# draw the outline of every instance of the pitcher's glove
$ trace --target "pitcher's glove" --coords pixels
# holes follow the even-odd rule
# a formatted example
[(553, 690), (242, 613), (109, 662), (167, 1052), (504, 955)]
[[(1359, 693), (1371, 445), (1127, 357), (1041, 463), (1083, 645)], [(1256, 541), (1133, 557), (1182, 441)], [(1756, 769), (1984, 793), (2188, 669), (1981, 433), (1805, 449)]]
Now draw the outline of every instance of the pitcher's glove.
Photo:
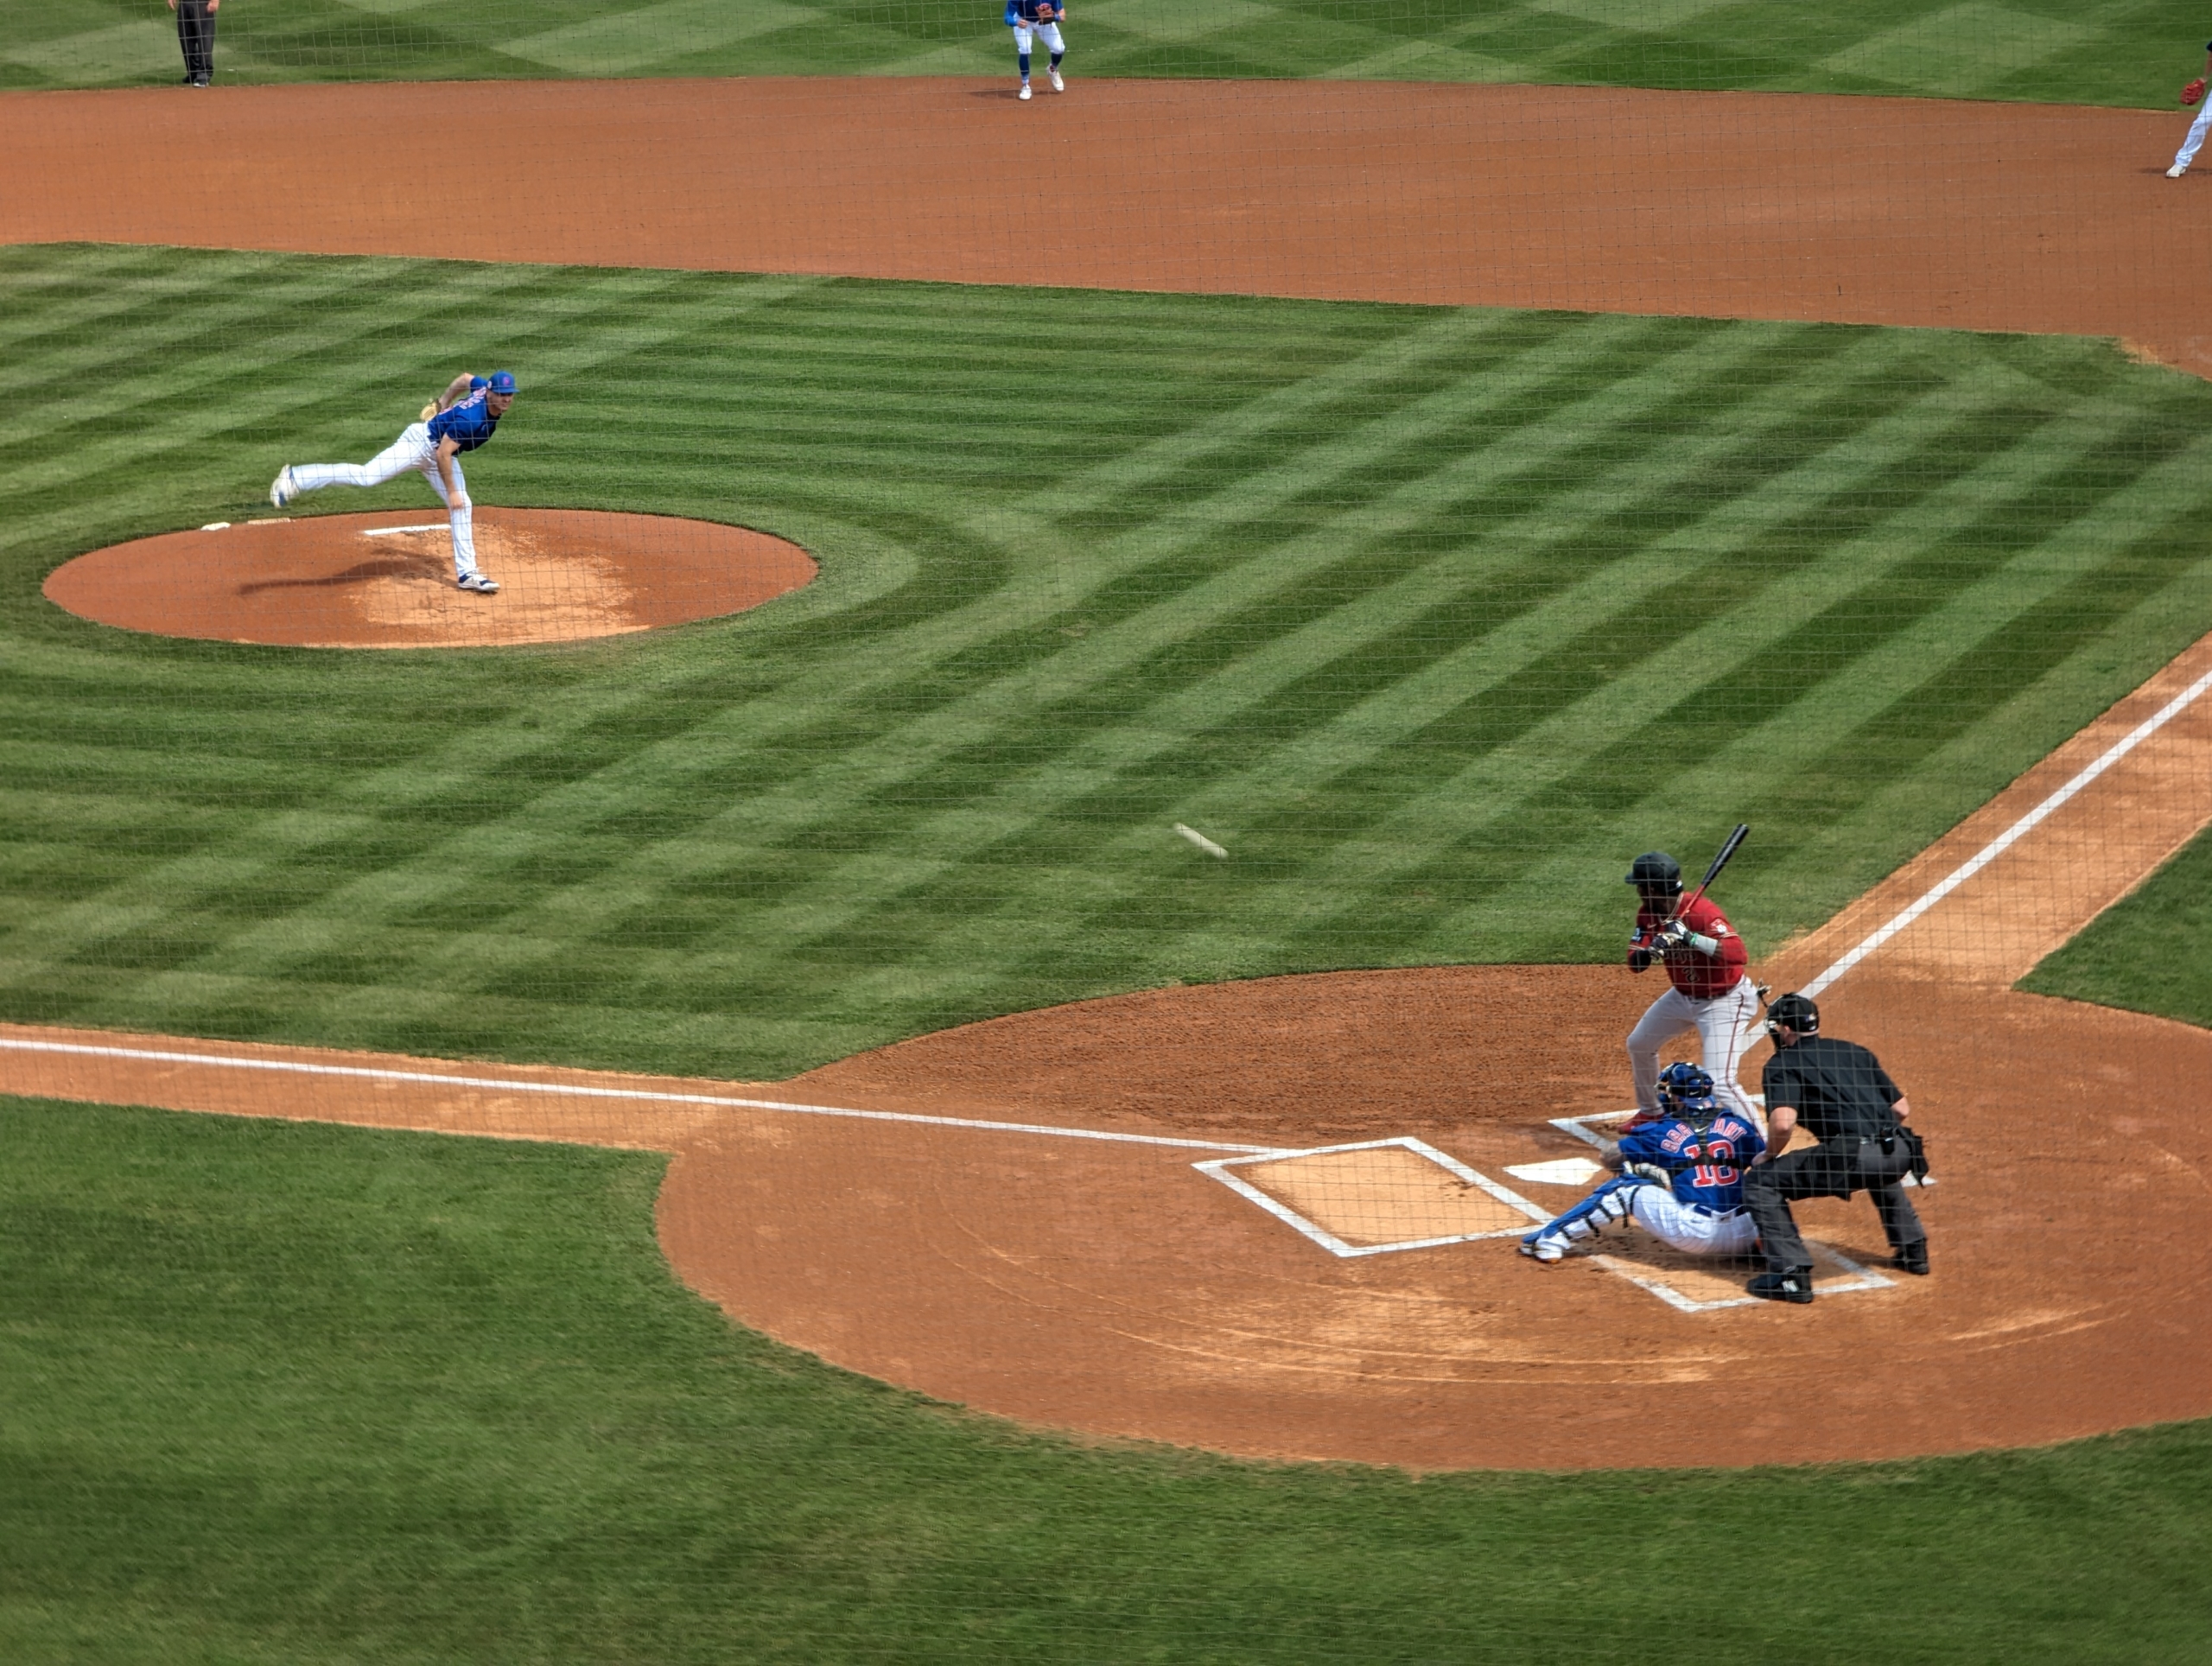
[(1052, 23), (1058, 20), (1059, 14), (1057, 6), (1050, 3), (1039, 5), (1037, 11), (1037, 21), (1040, 23)]
[(437, 402), (434, 399), (422, 409), (419, 419), (427, 423), (438, 415), (439, 408)]
[(2185, 105), (2195, 105), (2202, 99), (2207, 89), (2207, 80), (2200, 77), (2190, 80), (2182, 89), (2179, 96), (2181, 103)]

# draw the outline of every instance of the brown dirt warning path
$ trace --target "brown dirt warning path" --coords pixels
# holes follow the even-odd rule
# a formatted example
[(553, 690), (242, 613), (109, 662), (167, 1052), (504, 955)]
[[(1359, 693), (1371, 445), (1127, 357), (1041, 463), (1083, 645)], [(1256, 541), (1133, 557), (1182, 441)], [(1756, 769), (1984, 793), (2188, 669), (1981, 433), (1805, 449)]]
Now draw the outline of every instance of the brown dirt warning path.
[[(0, 241), (83, 239), (248, 248), (1849, 321), (2126, 336), (2164, 361), (2212, 374), (2212, 285), (2200, 252), (2212, 175), (2164, 180), (2181, 117), (2112, 109), (1798, 95), (1353, 82), (1088, 82), (1021, 105), (1004, 81), (874, 78), (232, 87), (0, 94), (0, 150), (10, 159)], [(474, 136), (467, 158), (439, 167), (394, 166), (411, 140), (467, 105)]]
[[(1920, 1199), (1936, 1244), (1937, 1275), (1826, 1296), (1811, 1308), (1678, 1311), (1620, 1275), (1664, 1270), (1637, 1256), (1538, 1269), (1497, 1239), (1336, 1258), (1192, 1165), (1250, 1152), (1416, 1135), (1484, 1174), (1587, 1152), (1548, 1118), (1611, 1111), (1621, 1099), (1620, 1039), (1650, 990), (1616, 968), (1465, 967), (1295, 977), (1154, 992), (1027, 1014), (915, 1040), (775, 1084), (702, 1082), (0, 1026), (0, 1088), (26, 1095), (665, 1149), (677, 1154), (659, 1203), (661, 1238), (683, 1277), (741, 1320), (850, 1368), (997, 1414), (1098, 1435), (1144, 1437), (1251, 1455), (1452, 1467), (1667, 1466), (1892, 1457), (2045, 1441), (2212, 1411), (2212, 1340), (2193, 1318), (2212, 1288), (2212, 1245), (2199, 1224), (2212, 1194), (2212, 1033), (2164, 1021), (2014, 993), (2000, 981), (2093, 916), (2212, 815), (2200, 786), (2212, 777), (2212, 639), (2206, 639), (1876, 892), (1766, 969), (1786, 977), (1850, 949), (1971, 862), (1979, 869), (1842, 976), (1823, 1000), (1834, 1028), (1878, 1042), (1936, 1145), (1942, 1183)], [(1936, 929), (1951, 906), (1991, 919), (2008, 896), (2036, 903), (2005, 961)], [(1872, 1212), (1861, 1203), (1805, 1207), (1814, 1236), (1864, 1265), (1882, 1252)], [(1725, 1453), (1706, 1444), (1713, 1396), (1726, 1395), (1747, 1438)], [(1574, 1190), (1516, 1182), (1554, 1208)], [(2054, 1115), (2071, 1132), (2060, 1161), (2045, 1135)], [(1524, 1087), (1490, 1093), (1503, 1059)], [(2126, 836), (2084, 838), (2076, 817)]]
[(226, 524), (131, 541), (79, 556), (49, 574), (42, 591), (53, 602), (82, 617), (131, 630), (189, 638), (305, 646), (399, 648), (510, 645), (604, 637), (741, 612), (811, 582), (817, 564), (798, 545), (749, 529), (678, 518), (587, 511), (481, 508), (474, 524), (480, 564), (503, 588), (489, 597), (456, 589), (449, 532), (441, 512), (392, 511)]

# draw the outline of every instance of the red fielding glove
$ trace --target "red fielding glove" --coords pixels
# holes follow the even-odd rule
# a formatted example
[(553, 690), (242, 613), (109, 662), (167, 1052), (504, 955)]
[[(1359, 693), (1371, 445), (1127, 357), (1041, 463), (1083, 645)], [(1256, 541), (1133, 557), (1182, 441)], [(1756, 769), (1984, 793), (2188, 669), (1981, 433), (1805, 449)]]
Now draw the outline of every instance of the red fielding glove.
[(2180, 93), (2180, 102), (2185, 105), (2196, 105), (2205, 94), (2207, 88), (2207, 80), (2201, 77), (2191, 80), (2185, 85)]

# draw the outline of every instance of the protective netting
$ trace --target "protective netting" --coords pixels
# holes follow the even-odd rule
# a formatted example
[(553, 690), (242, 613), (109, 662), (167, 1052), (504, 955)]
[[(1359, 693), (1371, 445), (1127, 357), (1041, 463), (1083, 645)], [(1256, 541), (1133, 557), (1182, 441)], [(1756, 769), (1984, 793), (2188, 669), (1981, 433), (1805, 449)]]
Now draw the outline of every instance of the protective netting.
[[(199, 1615), (207, 1648), (505, 1657), (1452, 1658), (1471, 1622), (1434, 1547), (1549, 1533), (1479, 1622), (1485, 1649), (1558, 1652), (1543, 1581), (1665, 1551), (1513, 1517), (1506, 1493), (1378, 1494), (949, 1420), (790, 1352), (1038, 1428), (1272, 1458), (1448, 1469), (1733, 1466), (2022, 1447), (2206, 1413), (2202, 1332), (2170, 1321), (2212, 1278), (2196, 1217), (2211, 1085), (2212, 361), (2183, 83), (2206, 63), (2183, 19), (2145, 8), (1103, 2), (1055, 20), (971, 4), (222, 3), (188, 60), (166, 8), (61, 0), (0, 40), (0, 1106), (14, 1159), (0, 1287), (20, 1290), (23, 1542), (41, 1543), (26, 1648), (91, 1634), (118, 1570), (138, 1569), (154, 1655)], [(2029, 1654), (1978, 1609), (1924, 1612), (1908, 1587), (1829, 1613), (1839, 1654), (1882, 1655), (1908, 1615), (1935, 1652)], [(1878, 1593), (1874, 1533), (1836, 1491), (1806, 1494), (1804, 1567)], [(1961, 1584), (1995, 1593), (2032, 1561), (1999, 1532), (1958, 1546)], [(1772, 1658), (1787, 1617), (1738, 1614), (1698, 1646)], [(1277, 1485), (1295, 1554), (1261, 1569), (1243, 1532)], [(2108, 1484), (2159, 1521), (2186, 1464)], [(2093, 1522), (2050, 1553), (2086, 1567), (2124, 1539)], [(849, 1454), (880, 1449), (903, 1495), (888, 1517)], [(393, 1593), (469, 1568), (416, 1612)]]

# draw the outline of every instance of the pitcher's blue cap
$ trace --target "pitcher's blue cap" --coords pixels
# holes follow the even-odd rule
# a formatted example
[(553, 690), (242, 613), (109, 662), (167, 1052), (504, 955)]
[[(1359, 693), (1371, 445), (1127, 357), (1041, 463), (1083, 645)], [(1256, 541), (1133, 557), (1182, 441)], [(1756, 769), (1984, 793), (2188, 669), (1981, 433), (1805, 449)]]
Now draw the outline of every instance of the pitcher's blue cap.
[(493, 393), (506, 396), (512, 396), (517, 391), (516, 378), (511, 371), (500, 370), (493, 372), (489, 379), (489, 391)]

